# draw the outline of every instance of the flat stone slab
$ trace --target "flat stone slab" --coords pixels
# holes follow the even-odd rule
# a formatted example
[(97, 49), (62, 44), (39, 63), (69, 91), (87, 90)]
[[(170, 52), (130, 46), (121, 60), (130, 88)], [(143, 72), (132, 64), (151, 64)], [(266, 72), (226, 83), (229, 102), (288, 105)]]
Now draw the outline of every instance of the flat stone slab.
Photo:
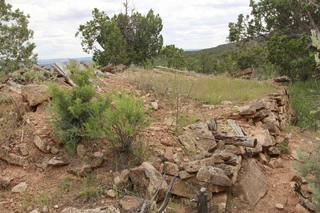
[(234, 194), (237, 196), (241, 196), (241, 195), (248, 201), (250, 205), (255, 206), (260, 199), (267, 193), (268, 189), (268, 184), (267, 179), (263, 173), (258, 165), (257, 161), (252, 159), (244, 166), (244, 170), (243, 175), (240, 180), (239, 184), (235, 186), (234, 190)]

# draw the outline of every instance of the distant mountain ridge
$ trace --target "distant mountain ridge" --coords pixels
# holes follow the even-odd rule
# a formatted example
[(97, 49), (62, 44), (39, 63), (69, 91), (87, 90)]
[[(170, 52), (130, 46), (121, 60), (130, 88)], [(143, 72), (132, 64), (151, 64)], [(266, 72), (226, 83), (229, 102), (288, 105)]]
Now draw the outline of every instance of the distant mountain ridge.
[(47, 59), (42, 59), (38, 60), (38, 64), (41, 65), (53, 64), (55, 62), (60, 62), (65, 63), (69, 62), (70, 59), (74, 59), (80, 61), (92, 61), (92, 57), (82, 57), (80, 58), (63, 58)]
[[(235, 45), (233, 44), (223, 44), (216, 47), (209, 48), (205, 49), (184, 49), (184, 55), (188, 58), (192, 57), (196, 57), (200, 55), (203, 51), (211, 53), (213, 52), (220, 51), (227, 48), (231, 48)], [(64, 58), (46, 59), (39, 59), (38, 62), (39, 65), (45, 66), (45, 68), (50, 68), (53, 63), (57, 62), (66, 63), (66, 64), (71, 60), (69, 59), (74, 59), (78, 61), (92, 62), (92, 57), (81, 57), (79, 58)]]

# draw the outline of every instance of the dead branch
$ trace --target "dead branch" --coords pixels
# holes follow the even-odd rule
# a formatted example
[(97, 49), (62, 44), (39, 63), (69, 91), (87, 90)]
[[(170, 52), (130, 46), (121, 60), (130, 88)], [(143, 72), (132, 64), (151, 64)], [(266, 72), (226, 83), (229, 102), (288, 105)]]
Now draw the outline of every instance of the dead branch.
[(170, 197), (171, 193), (170, 193), (174, 183), (176, 179), (176, 174), (171, 181), (166, 192), (166, 196), (162, 204), (159, 209), (158, 209), (156, 213), (162, 213), (168, 204)]

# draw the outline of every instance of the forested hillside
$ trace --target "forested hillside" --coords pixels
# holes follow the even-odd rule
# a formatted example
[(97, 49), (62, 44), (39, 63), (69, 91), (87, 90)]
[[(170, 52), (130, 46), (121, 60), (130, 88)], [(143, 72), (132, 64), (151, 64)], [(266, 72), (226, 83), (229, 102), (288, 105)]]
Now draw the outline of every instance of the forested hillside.
[(319, 31), (320, 20), (319, 1), (302, 1), (294, 0), (292, 1), (260, 1), (256, 3), (255, 1), (250, 1), (250, 5), (252, 9), (251, 15), (247, 14), (239, 14), (238, 19), (233, 22), (229, 23), (229, 31), (228, 40), (231, 44), (221, 45), (215, 48), (200, 50), (202, 51), (185, 52), (184, 54), (188, 61), (187, 70), (193, 70), (198, 72), (218, 74), (224, 72), (231, 72), (248, 68), (253, 68), (255, 77), (259, 79), (266, 79), (282, 75), (287, 75), (295, 81), (299, 80), (306, 81), (313, 79), (317, 75), (316, 64), (314, 61), (314, 56), (318, 50), (312, 45), (311, 38), (311, 33), (312, 29), (316, 35)]

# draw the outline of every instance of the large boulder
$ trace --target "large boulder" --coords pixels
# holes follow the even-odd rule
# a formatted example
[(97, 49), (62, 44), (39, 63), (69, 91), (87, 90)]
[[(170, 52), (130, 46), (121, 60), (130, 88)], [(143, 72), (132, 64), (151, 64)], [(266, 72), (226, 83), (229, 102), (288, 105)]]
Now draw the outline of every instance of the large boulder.
[(257, 161), (252, 159), (244, 166), (243, 176), (240, 179), (239, 183), (235, 186), (233, 190), (235, 196), (243, 197), (248, 201), (251, 206), (255, 206), (258, 201), (267, 193), (268, 189), (268, 183), (267, 179), (264, 174), (261, 170), (259, 166)]
[(28, 101), (30, 106), (35, 106), (42, 103), (47, 100), (50, 96), (47, 92), (48, 86), (46, 85), (25, 85), (21, 87), (21, 94), (26, 101)]
[(196, 179), (199, 181), (205, 182), (220, 186), (231, 186), (232, 184), (231, 180), (228, 177), (224, 172), (222, 169), (216, 167), (210, 166), (205, 166), (201, 168), (200, 169), (196, 175)]
[(198, 150), (204, 151), (202, 150), (207, 150), (210, 152), (211, 152), (216, 148), (217, 144), (211, 131), (208, 128), (208, 124), (206, 123), (203, 123), (199, 124), (195, 124), (188, 126), (189, 128), (187, 131), (191, 133), (196, 139), (196, 141), (194, 142)]
[[(200, 181), (199, 181), (194, 178), (185, 179), (183, 180), (179, 178), (176, 178), (176, 180), (173, 185), (171, 192), (171, 194), (173, 194), (182, 197), (188, 198), (197, 199), (197, 195), (195, 191), (199, 191), (203, 187), (207, 189), (208, 200), (209, 199), (211, 199), (212, 193), (216, 193), (228, 190), (230, 188), (228, 187), (215, 185), (211, 183)], [(168, 183), (170, 183), (173, 177), (171, 176), (166, 176), (165, 178)]]
[(164, 180), (159, 171), (156, 170), (150, 163), (146, 162), (144, 162), (138, 167), (134, 168), (130, 170), (129, 176), (133, 185), (134, 191), (144, 198), (151, 199), (157, 192), (158, 190), (157, 200), (158, 202), (164, 199), (165, 198), (165, 194), (168, 186), (167, 182)]

